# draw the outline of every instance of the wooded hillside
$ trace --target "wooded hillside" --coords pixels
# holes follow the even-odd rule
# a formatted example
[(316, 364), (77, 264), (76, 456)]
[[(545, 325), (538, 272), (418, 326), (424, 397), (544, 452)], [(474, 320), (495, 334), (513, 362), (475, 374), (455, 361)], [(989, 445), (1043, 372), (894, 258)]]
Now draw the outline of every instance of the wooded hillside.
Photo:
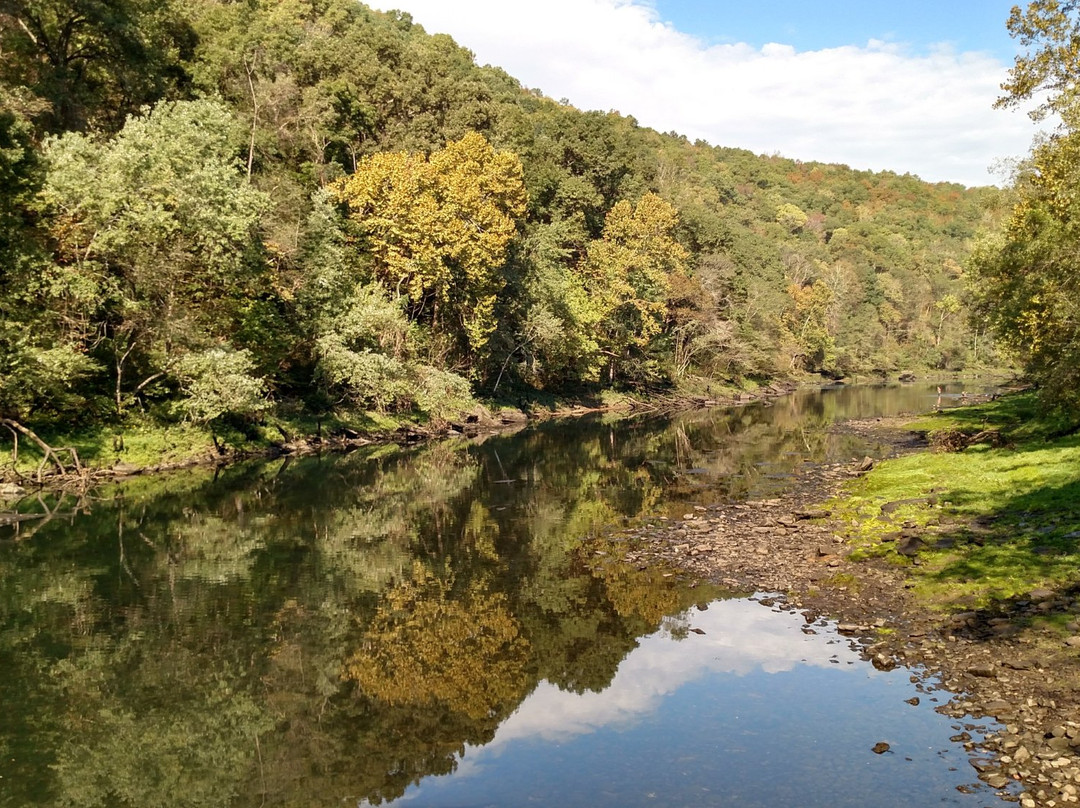
[(0, 6), (0, 417), (108, 421), (141, 410), (163, 419), (250, 418), (271, 407), (292, 406), (312, 412), (372, 408), (441, 417), (479, 397), (532, 389), (573, 392), (764, 380), (802, 371), (830, 376), (909, 369), (960, 369), (993, 359), (985, 336), (968, 327), (962, 268), (974, 234), (1006, 213), (1003, 192), (767, 156), (655, 132), (616, 112), (584, 112), (542, 96), (496, 68), (481, 67), (446, 35), (428, 35), (405, 14), (381, 14), (351, 0), (118, 0), (5, 0)]

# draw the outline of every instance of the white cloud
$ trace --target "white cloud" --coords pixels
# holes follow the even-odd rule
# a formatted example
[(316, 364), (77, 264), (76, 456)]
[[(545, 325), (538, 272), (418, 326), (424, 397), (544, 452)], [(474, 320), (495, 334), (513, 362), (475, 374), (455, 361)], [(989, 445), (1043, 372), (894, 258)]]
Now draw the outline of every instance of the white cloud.
[[(627, 724), (657, 709), (662, 699), (688, 683), (710, 674), (720, 673), (743, 676), (754, 673), (776, 674), (789, 671), (801, 664), (829, 669), (833, 656), (843, 664), (861, 659), (848, 641), (839, 640), (833, 632), (806, 635), (801, 630), (804, 622), (800, 614), (774, 611), (750, 600), (715, 601), (706, 612), (689, 612), (689, 625), (706, 632), (702, 635), (691, 633), (675, 646), (663, 632), (645, 637), (621, 664), (611, 685), (601, 692), (572, 693), (543, 682), (499, 728), (489, 748), (493, 752), (519, 737), (561, 741), (605, 727)], [(859, 674), (873, 675), (869, 666)]]
[(583, 109), (615, 109), (661, 131), (675, 131), (694, 139), (804, 160), (845, 163), (855, 168), (915, 173), (927, 180), (986, 184), (996, 180), (987, 170), (997, 160), (1025, 154), (1034, 130), (1024, 113), (991, 109), (1008, 67), (988, 53), (959, 53), (944, 45), (923, 54), (880, 41), (800, 53), (787, 44), (773, 43), (757, 49), (745, 44), (709, 45), (662, 22), (655, 11), (642, 0), (546, 0), (542, 3), (498, 0), (382, 0), (377, 8), (404, 7), (429, 33), (445, 32), (476, 53), (478, 62), (499, 65), (524, 84)]
[[(829, 669), (854, 676), (877, 676), (876, 670), (863, 663), (850, 641), (841, 638), (831, 629), (815, 629), (821, 633), (803, 634), (804, 619), (799, 613), (782, 612), (745, 599), (712, 602), (707, 612), (689, 611), (685, 616), (685, 626), (701, 629), (705, 634), (688, 633), (685, 639), (675, 643), (664, 631), (642, 638), (635, 649), (622, 661), (611, 684), (602, 691), (577, 694), (543, 681), (498, 729), (488, 745), (467, 747), (454, 776), (457, 780), (482, 774), (490, 762), (516, 741), (533, 738), (561, 744), (603, 728), (626, 726), (659, 709), (663, 699), (689, 683), (717, 673), (740, 676), (782, 674), (802, 665)], [(423, 795), (422, 788), (406, 795), (406, 801)]]

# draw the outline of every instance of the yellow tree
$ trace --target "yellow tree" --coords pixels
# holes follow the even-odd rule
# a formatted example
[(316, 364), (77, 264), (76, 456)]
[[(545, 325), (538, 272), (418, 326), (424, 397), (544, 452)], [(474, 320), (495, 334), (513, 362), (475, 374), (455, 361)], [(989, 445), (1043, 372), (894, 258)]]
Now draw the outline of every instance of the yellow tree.
[(674, 233), (678, 223), (678, 214), (673, 206), (655, 194), (649, 193), (642, 197), (635, 206), (624, 200), (616, 203), (606, 217), (603, 236), (589, 245), (583, 268), (586, 286), (595, 311), (601, 352), (609, 357), (609, 380), (614, 381), (618, 364), (625, 364), (635, 352), (644, 349), (662, 330), (666, 314), (672, 274), (684, 272), (688, 253), (675, 239)]
[(356, 682), (364, 694), (392, 705), (441, 706), (478, 720), (496, 713), (505, 714), (522, 700), (529, 683), (526, 671), (530, 647), (508, 605), (505, 594), (489, 592), (480, 581), (470, 584), (462, 595), (451, 595), (451, 584), (416, 564), (412, 579), (402, 582), (387, 594), (364, 637), (362, 647), (345, 662), (345, 677)]
[(790, 365), (793, 370), (798, 367), (810, 371), (830, 368), (836, 360), (835, 339), (829, 328), (829, 311), (833, 301), (833, 291), (823, 279), (807, 285), (789, 284), (787, 291), (791, 303), (781, 317), (781, 325), (790, 349)]
[(472, 359), (483, 350), (495, 326), (494, 306), (505, 279), (501, 271), (519, 218), (524, 214), (527, 198), (520, 159), (511, 152), (496, 151), (481, 134), (470, 133), (428, 157), (401, 152), (376, 154), (361, 160), (355, 173), (337, 184), (336, 193), (360, 231), (361, 245), (373, 258), (375, 278), (394, 296), (405, 296), (411, 320), (428, 324), (437, 335), (449, 335)]

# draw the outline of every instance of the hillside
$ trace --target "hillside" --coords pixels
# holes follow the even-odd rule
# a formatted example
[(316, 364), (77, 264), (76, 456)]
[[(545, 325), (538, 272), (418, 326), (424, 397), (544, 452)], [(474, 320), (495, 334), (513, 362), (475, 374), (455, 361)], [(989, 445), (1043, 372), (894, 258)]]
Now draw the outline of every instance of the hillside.
[(230, 3), (213, 0), (125, 0), (107, 14), (91, 0), (14, 0), (0, 19), (0, 167), (5, 238), (0, 238), (0, 416), (22, 421), (113, 424), (142, 411), (162, 421), (251, 422), (270, 410), (339, 415), (371, 409), (442, 418), (478, 396), (735, 384), (807, 372), (829, 376), (914, 369), (957, 370), (993, 361), (990, 341), (968, 327), (963, 265), (976, 230), (996, 224), (1006, 210), (1004, 193), (716, 147), (644, 128), (624, 114), (582, 111), (541, 96), (494, 67), (481, 67), (446, 35), (429, 35), (405, 14), (382, 14), (350, 0)]

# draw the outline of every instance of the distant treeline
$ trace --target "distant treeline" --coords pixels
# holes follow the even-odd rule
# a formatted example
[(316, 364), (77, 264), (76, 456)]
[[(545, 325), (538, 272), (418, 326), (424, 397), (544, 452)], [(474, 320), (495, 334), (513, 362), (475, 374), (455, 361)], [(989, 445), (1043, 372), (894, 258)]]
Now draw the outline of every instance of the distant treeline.
[[(111, 420), (133, 410), (206, 422), (288, 405), (309, 412), (374, 408), (439, 417), (480, 397), (538, 389), (559, 393), (762, 380), (802, 371), (834, 376), (915, 368), (955, 370), (994, 360), (986, 336), (968, 325), (962, 268), (974, 234), (1007, 213), (1003, 192), (755, 154), (655, 132), (618, 113), (584, 112), (528, 89), (499, 69), (481, 66), (446, 35), (429, 35), (402, 13), (378, 13), (353, 0), (4, 0), (0, 10), (0, 417)], [(723, 88), (701, 103), (723, 104)]]

